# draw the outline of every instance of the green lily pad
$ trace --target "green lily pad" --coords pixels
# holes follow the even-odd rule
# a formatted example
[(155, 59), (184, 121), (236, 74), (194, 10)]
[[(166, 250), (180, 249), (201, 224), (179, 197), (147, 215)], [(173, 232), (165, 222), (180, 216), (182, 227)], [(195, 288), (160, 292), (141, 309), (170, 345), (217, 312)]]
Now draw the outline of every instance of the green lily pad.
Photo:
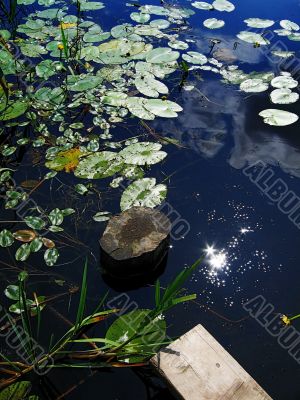
[(269, 85), (266, 83), (261, 79), (247, 79), (240, 84), (240, 90), (251, 93), (259, 93), (268, 90)]
[(72, 85), (72, 80), (71, 80), (69, 88), (69, 90), (79, 92), (90, 90), (95, 88), (101, 84), (103, 79), (99, 76), (95, 76), (91, 75), (92, 76), (86, 76), (80, 79), (75, 79), (75, 81)]
[(255, 28), (266, 28), (270, 27), (275, 23), (273, 20), (256, 18), (249, 18), (243, 21), (247, 24), (247, 26)]
[(0, 62), (1, 68), (4, 74), (7, 75), (11, 74), (15, 74), (17, 70), (17, 66), (15, 64), (14, 57), (13, 59), (12, 55), (5, 50), (0, 50)]
[(295, 92), (292, 92), (290, 89), (286, 88), (282, 88), (280, 89), (276, 89), (271, 92), (270, 97), (272, 102), (276, 104), (291, 104), (297, 102), (299, 99), (299, 94)]
[(159, 47), (152, 50), (147, 54), (146, 59), (147, 62), (157, 64), (164, 63), (168, 63), (174, 61), (178, 59), (180, 54), (176, 51), (174, 51), (167, 47)]
[(47, 80), (47, 79), (56, 74), (64, 68), (62, 63), (58, 61), (46, 60), (41, 61), (36, 67), (36, 72), (38, 76), (42, 78)]
[(54, 208), (48, 215), (48, 217), (52, 225), (60, 225), (62, 224), (64, 219), (64, 215), (62, 211), (58, 208)]
[(293, 32), (293, 33), (288, 35), (288, 39), (294, 41), (300, 41), (300, 33), (298, 32)]
[(158, 143), (144, 142), (140, 142), (138, 143), (132, 144), (124, 148), (119, 154), (124, 160), (125, 164), (142, 165), (150, 165), (155, 164), (163, 160), (167, 156), (167, 152), (161, 151), (162, 145)]
[(215, 0), (212, 4), (215, 10), (221, 11), (232, 12), (235, 8), (235, 6), (230, 2), (226, 0)]
[(212, 10), (213, 8), (214, 7), (210, 4), (206, 2), (202, 2), (196, 1), (191, 4), (194, 7), (198, 9), (205, 10)]
[(82, 159), (79, 163), (74, 173), (78, 178), (93, 179), (98, 179), (105, 178), (111, 176), (115, 174), (121, 170), (123, 166), (123, 161), (118, 157), (116, 153), (107, 151), (101, 152), (96, 152)]
[(131, 113), (135, 116), (141, 119), (149, 120), (153, 120), (155, 119), (155, 115), (151, 112), (145, 108), (145, 99), (138, 97), (128, 97), (126, 100), (126, 106)]
[(145, 100), (144, 103), (144, 107), (150, 112), (157, 116), (168, 118), (174, 118), (178, 116), (177, 112), (178, 112), (182, 111), (182, 107), (180, 106), (176, 103), (168, 100), (152, 99), (150, 100)]
[(43, 46), (38, 44), (34, 44), (27, 43), (20, 45), (21, 52), (26, 56), (35, 58), (39, 57), (48, 53), (47, 49)]
[(101, 2), (92, 2), (84, 0), (81, 0), (80, 3), (80, 7), (81, 11), (86, 11), (99, 10), (105, 7), (103, 3)]
[(170, 24), (171, 23), (167, 20), (163, 19), (155, 19), (150, 22), (150, 26), (153, 28), (161, 29), (165, 29), (169, 28)]
[(167, 8), (161, 6), (149, 5), (144, 5), (139, 8), (140, 12), (152, 14), (157, 15), (165, 15), (165, 16), (169, 14), (169, 12)]
[(29, 28), (33, 30), (38, 30), (44, 27), (45, 23), (45, 21), (41, 19), (37, 19), (33, 20), (34, 19), (28, 19), (25, 25)]
[(59, 20), (65, 15), (64, 8), (50, 8), (38, 12), (39, 18), (47, 19), (52, 20), (57, 18)]
[[(156, 344), (164, 341), (166, 333), (166, 321), (160, 316), (153, 319), (146, 318), (150, 316), (151, 310), (136, 310), (123, 315), (113, 322), (106, 333), (106, 339), (117, 343), (120, 345), (137, 333), (139, 334), (138, 337), (126, 344), (118, 356), (118, 360), (129, 363), (140, 362), (150, 358), (161, 346)], [(142, 353), (138, 356), (134, 356), (135, 353)], [(131, 356), (130, 353), (134, 355)]]
[(4, 291), (5, 296), (10, 299), (12, 300), (19, 301), (20, 295), (20, 293), (19, 286), (15, 285), (8, 285)]
[[(100, 56), (100, 51), (98, 47), (96, 46), (86, 46), (88, 47), (84, 47), (81, 52), (81, 59), (85, 59), (85, 61), (92, 61), (97, 60)], [(84, 36), (84, 41), (85, 39), (85, 34)], [(100, 35), (96, 35), (97, 37)]]
[(18, 261), (26, 261), (28, 258), (31, 252), (30, 249), (30, 244), (26, 243), (24, 243), (18, 248), (15, 255), (15, 259)]
[(44, 220), (41, 218), (40, 217), (28, 216), (29, 217), (25, 217), (24, 220), (27, 226), (33, 229), (40, 230), (44, 228), (46, 224)]
[(206, 19), (203, 23), (203, 24), (206, 28), (213, 29), (217, 29), (222, 28), (225, 24), (226, 23), (222, 20), (219, 20), (215, 18), (209, 18), (211, 19)]
[(38, 4), (43, 6), (45, 7), (49, 7), (56, 3), (56, 0), (38, 0)]
[(14, 242), (14, 237), (10, 231), (6, 229), (3, 229), (0, 233), (0, 246), (3, 247), (7, 247), (11, 246)]
[(9, 102), (6, 106), (1, 112), (0, 110), (0, 121), (5, 121), (17, 118), (25, 113), (28, 107), (28, 103), (25, 101), (18, 100), (14, 102)]
[(290, 89), (295, 88), (298, 86), (298, 81), (297, 81), (291, 76), (287, 75), (283, 75), (281, 76), (276, 77), (271, 81), (271, 85), (276, 88), (286, 88)]
[(139, 23), (145, 23), (149, 21), (150, 19), (150, 15), (146, 13), (140, 13), (134, 12), (130, 14), (130, 18), (135, 21)]
[(42, 87), (35, 92), (34, 97), (37, 102), (40, 103), (41, 107), (50, 109), (57, 105), (61, 104), (64, 100), (65, 98), (65, 94), (62, 88), (58, 87), (53, 89), (54, 88), (46, 87)]
[(11, 33), (7, 30), (4, 29), (0, 30), (0, 36), (6, 41), (10, 39), (11, 35)]
[(30, 244), (30, 252), (35, 253), (39, 251), (42, 247), (43, 246), (43, 242), (41, 238), (36, 238), (32, 240)]
[(275, 51), (271, 51), (272, 54), (278, 57), (284, 58), (288, 58), (294, 56), (295, 54), (295, 52), (291, 51), (273, 50)]
[(127, 23), (123, 23), (125, 24), (118, 25), (112, 28), (111, 31), (111, 35), (115, 38), (123, 38), (131, 35), (134, 31), (132, 24)]
[(22, 5), (30, 5), (34, 3), (36, 1), (34, 0), (17, 0), (17, 4)]
[(88, 189), (85, 185), (81, 184), (77, 184), (76, 186), (75, 184), (75, 188), (74, 186), (76, 192), (82, 195), (83, 195), (87, 194), (89, 190)]
[(55, 265), (58, 259), (59, 255), (59, 253), (57, 249), (55, 248), (50, 248), (52, 249), (47, 249), (44, 254), (44, 259), (47, 266), (51, 266)]
[(113, 91), (107, 91), (105, 96), (101, 97), (103, 104), (107, 104), (107, 105), (119, 107), (124, 105), (127, 98), (128, 97), (126, 93)]
[(281, 27), (284, 29), (292, 31), (298, 31), (300, 28), (298, 24), (289, 20), (281, 20), (280, 23)]
[(182, 57), (184, 60), (192, 64), (196, 64), (203, 65), (207, 62), (207, 57), (201, 53), (192, 51), (190, 51), (188, 52), (183, 54)]
[(174, 41), (170, 41), (168, 42), (168, 46), (174, 49), (183, 50), (187, 49), (189, 47), (187, 43), (186, 43), (182, 41), (176, 40)]
[(139, 74), (137, 75), (134, 82), (136, 87), (139, 91), (141, 93), (145, 95), (146, 96), (158, 98), (160, 94), (168, 94), (169, 91), (167, 86), (161, 82), (157, 80), (156, 80), (154, 75), (148, 72), (143, 72), (145, 73)]
[(261, 45), (266, 45), (270, 44), (269, 40), (265, 38), (261, 35), (260, 34), (248, 31), (241, 31), (237, 36), (239, 39), (244, 41), (248, 43), (256, 44)]
[(158, 78), (164, 79), (166, 75), (173, 73), (174, 72), (175, 72), (178, 66), (176, 61), (170, 63), (154, 64), (149, 63), (142, 61), (140, 61), (136, 63), (135, 68), (137, 73), (140, 73), (149, 72)]
[(156, 184), (156, 178), (143, 178), (137, 180), (127, 187), (124, 191), (121, 198), (120, 206), (122, 211), (123, 211), (135, 206), (142, 206), (146, 207), (153, 208), (159, 205), (166, 198), (167, 190), (166, 186), (162, 184)]
[(263, 117), (265, 123), (270, 125), (277, 126), (286, 126), (294, 123), (298, 121), (299, 117), (296, 114), (282, 110), (276, 109), (267, 109), (263, 111), (258, 114), (262, 117)]
[(110, 219), (110, 213), (106, 211), (102, 211), (97, 213), (92, 217), (94, 221), (99, 222), (104, 222)]

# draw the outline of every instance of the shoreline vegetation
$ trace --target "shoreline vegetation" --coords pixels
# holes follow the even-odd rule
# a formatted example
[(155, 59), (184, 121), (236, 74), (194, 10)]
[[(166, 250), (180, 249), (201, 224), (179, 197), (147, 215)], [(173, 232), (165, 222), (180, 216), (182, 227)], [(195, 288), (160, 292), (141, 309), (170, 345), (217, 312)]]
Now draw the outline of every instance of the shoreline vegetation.
[[(0, 380), (0, 390), (8, 386), (32, 373), (44, 375), (54, 368), (90, 368), (127, 367), (138, 367), (147, 365), (148, 360), (161, 348), (171, 343), (172, 339), (167, 336), (165, 314), (174, 307), (182, 303), (196, 299), (196, 294), (187, 295), (183, 294), (183, 285), (199, 265), (202, 260), (197, 260), (192, 266), (183, 270), (165, 289), (161, 289), (159, 280), (156, 281), (154, 298), (155, 306), (152, 310), (148, 309), (139, 309), (128, 312), (122, 309), (111, 308), (105, 309), (105, 305), (109, 303), (108, 292), (101, 298), (98, 305), (92, 314), (85, 316), (85, 311), (87, 307), (88, 281), (88, 267), (86, 262), (84, 269), (77, 312), (76, 320), (71, 329), (66, 332), (59, 340), (54, 341), (55, 332), (51, 333), (48, 353), (42, 354), (43, 349), (38, 342), (41, 326), (43, 322), (43, 308), (48, 304), (44, 299), (40, 302), (34, 293), (34, 301), (30, 301), (27, 296), (26, 285), (28, 274), (24, 273), (19, 274), (18, 285), (9, 285), (4, 293), (12, 300), (17, 301), (20, 318), (14, 319), (7, 311), (1, 319), (1, 336), (8, 337), (7, 344), (19, 342), (19, 348), (15, 352), (23, 356), (18, 360), (11, 360), (1, 353), (0, 370), (10, 378)], [(87, 337), (88, 330), (113, 316), (118, 317), (107, 330), (105, 337)], [(76, 344), (91, 348), (90, 350), (73, 348)]]

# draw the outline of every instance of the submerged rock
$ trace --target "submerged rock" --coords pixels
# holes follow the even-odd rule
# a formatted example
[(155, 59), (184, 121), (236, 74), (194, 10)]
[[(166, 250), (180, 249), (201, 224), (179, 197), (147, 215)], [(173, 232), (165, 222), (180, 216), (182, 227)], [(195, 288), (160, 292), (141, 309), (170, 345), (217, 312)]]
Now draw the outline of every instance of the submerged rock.
[(110, 275), (121, 278), (129, 278), (133, 276), (137, 276), (148, 275), (158, 268), (168, 251), (169, 236), (171, 228), (171, 224), (168, 218), (159, 211), (144, 207), (133, 207), (111, 218), (100, 241), (101, 251), (101, 264), (104, 271)]

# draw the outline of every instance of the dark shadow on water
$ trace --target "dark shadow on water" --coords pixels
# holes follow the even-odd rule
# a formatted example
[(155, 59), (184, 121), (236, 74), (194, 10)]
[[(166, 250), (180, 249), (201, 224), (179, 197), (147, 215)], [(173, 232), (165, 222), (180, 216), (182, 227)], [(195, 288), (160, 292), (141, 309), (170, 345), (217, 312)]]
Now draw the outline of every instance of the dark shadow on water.
[(166, 254), (161, 262), (153, 270), (153, 267), (150, 273), (144, 274), (140, 276), (130, 276), (127, 278), (124, 277), (122, 278), (113, 277), (103, 270), (102, 271), (102, 276), (104, 281), (109, 287), (118, 292), (133, 290), (140, 288), (145, 286), (154, 284), (157, 279), (163, 274), (166, 268), (168, 258), (168, 254)]

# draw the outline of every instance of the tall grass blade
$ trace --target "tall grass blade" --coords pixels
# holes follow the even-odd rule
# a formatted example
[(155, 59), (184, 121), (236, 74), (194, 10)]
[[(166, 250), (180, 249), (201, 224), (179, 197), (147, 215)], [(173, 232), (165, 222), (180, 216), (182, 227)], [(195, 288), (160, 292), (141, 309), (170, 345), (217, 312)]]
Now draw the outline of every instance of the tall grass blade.
[(38, 299), (36, 295), (36, 293), (34, 293), (34, 298), (36, 307), (37, 317), (37, 326), (36, 339), (38, 340), (39, 338), (41, 322), (41, 310), (40, 305)]
[(176, 298), (172, 300), (172, 306), (178, 305), (178, 304), (189, 301), (194, 300), (198, 297), (197, 296), (196, 294), (190, 294), (192, 295), (188, 295)]
[(61, 38), (62, 36), (63, 49), (66, 60), (68, 61), (69, 57), (68, 41), (64, 32), (64, 30), (61, 25)]
[(101, 309), (107, 298), (109, 294), (109, 289), (105, 294), (100, 301), (98, 305), (94, 311), (92, 315), (92, 316), (98, 313), (100, 309)]
[(161, 304), (163, 308), (167, 307), (168, 309), (172, 305), (172, 301), (178, 294), (181, 290), (183, 285), (188, 278), (194, 271), (201, 262), (203, 258), (204, 257), (201, 257), (191, 266), (182, 271), (179, 274), (168, 286), (164, 293), (161, 303), (163, 304)]
[[(23, 281), (19, 281), (19, 299), (21, 311), (21, 316), (22, 326), (27, 337), (28, 345), (30, 350), (30, 354), (32, 362), (34, 362), (35, 358), (35, 356), (33, 348), (33, 344), (32, 342), (33, 338), (30, 320), (29, 311), (27, 305), (25, 288), (24, 283)], [(23, 313), (22, 311), (23, 308)]]
[(87, 261), (86, 259), (85, 263), (82, 281), (80, 296), (79, 305), (78, 307), (76, 320), (75, 325), (75, 329), (78, 329), (79, 325), (82, 323), (83, 319), (83, 317), (86, 305), (87, 289)]

